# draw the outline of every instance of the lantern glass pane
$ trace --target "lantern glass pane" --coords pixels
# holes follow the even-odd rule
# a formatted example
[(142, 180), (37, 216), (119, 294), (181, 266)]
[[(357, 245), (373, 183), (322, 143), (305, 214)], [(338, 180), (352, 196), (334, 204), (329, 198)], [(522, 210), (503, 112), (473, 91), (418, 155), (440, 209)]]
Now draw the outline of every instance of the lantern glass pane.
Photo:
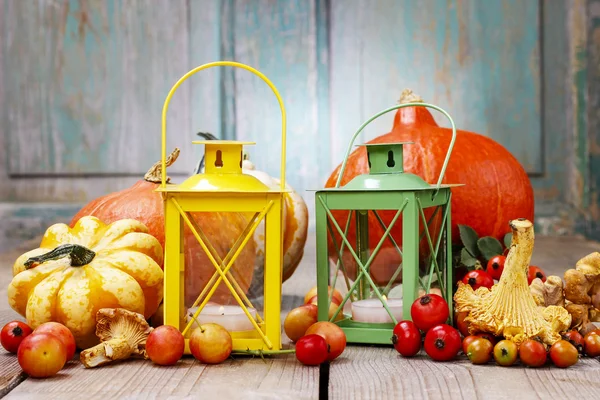
[[(328, 278), (329, 284), (337, 289), (346, 300), (343, 307), (338, 307), (332, 295), (328, 295), (329, 320), (351, 319), (358, 322), (381, 323), (393, 322), (379, 300), (379, 295), (388, 300), (388, 307), (398, 320), (402, 319), (403, 286), (404, 268), (409, 268), (413, 273), (414, 292), (420, 294), (433, 291), (445, 297), (446, 265), (446, 249), (444, 221), (445, 206), (436, 206), (422, 209), (418, 201), (412, 208), (406, 207), (399, 210), (329, 210), (332, 215), (327, 215), (327, 242)], [(405, 218), (407, 222), (414, 221), (414, 226), (408, 227), (408, 232), (419, 232), (407, 240), (403, 240), (403, 232), (407, 227), (402, 226)], [(377, 311), (356, 306), (359, 300), (373, 299), (370, 304), (378, 307)], [(386, 231), (390, 233), (382, 241)], [(368, 272), (361, 275), (363, 268)], [(331, 216), (335, 217), (335, 223), (332, 222)], [(412, 213), (412, 217), (407, 217), (407, 213)], [(410, 260), (416, 261), (409, 266)], [(415, 299), (406, 299), (411, 303)]]
[[(197, 328), (197, 323), (217, 323), (232, 331), (247, 331), (255, 329), (241, 306), (240, 301), (259, 325), (263, 318), (264, 256), (264, 240), (265, 234), (264, 221), (259, 224), (254, 233), (249, 232), (254, 213), (214, 212), (195, 212), (187, 214), (195, 223), (195, 228), (211, 253), (213, 258), (224, 273), (226, 280), (220, 274), (189, 226), (184, 227), (184, 237), (183, 250), (185, 261), (183, 276), (183, 283), (185, 323), (192, 321), (198, 308), (203, 307), (192, 326)], [(235, 260), (227, 271), (227, 265), (234, 256)], [(239, 255), (235, 255), (239, 248)], [(242, 242), (248, 237), (245, 244)]]

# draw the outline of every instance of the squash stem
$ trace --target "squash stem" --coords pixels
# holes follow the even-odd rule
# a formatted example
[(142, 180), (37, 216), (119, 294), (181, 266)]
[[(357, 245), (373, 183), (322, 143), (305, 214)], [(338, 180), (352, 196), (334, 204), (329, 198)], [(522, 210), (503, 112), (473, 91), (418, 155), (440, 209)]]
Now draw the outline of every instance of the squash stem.
[(94, 258), (96, 254), (95, 252), (83, 246), (76, 244), (65, 244), (55, 248), (54, 250), (41, 255), (29, 258), (24, 264), (27, 270), (42, 263), (52, 260), (57, 260), (66, 257), (70, 257), (70, 265), (74, 267), (80, 267), (89, 264)]
[[(162, 179), (161, 180), (162, 168), (162, 162), (158, 161), (147, 171), (144, 177), (145, 181), (153, 183), (160, 183)], [(167, 158), (166, 163), (166, 167), (171, 166), (177, 159), (180, 153), (180, 148), (175, 148), (171, 154)], [(167, 177), (167, 182), (171, 181), (169, 177)]]

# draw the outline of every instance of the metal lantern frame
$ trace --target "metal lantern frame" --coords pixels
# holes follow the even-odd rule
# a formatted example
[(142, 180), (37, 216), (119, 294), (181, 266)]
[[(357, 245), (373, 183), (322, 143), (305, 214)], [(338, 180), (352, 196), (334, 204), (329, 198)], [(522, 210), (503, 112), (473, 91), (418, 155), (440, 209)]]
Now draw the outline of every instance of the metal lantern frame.
[[(281, 283), (283, 255), (282, 214), (284, 202), (284, 193), (288, 192), (285, 181), (286, 147), (286, 112), (281, 96), (271, 81), (259, 71), (240, 62), (220, 61), (198, 66), (181, 77), (170, 90), (164, 103), (162, 114), (162, 169), (161, 184), (157, 191), (163, 195), (165, 210), (164, 304), (164, 323), (175, 327), (181, 331), (186, 339), (185, 352), (190, 355), (189, 338), (193, 324), (222, 281), (226, 285), (237, 303), (251, 322), (254, 330), (231, 332), (233, 350), (281, 350)], [(249, 71), (263, 80), (276, 96), (281, 112), (282, 123), (281, 134), (282, 140), (280, 186), (268, 187), (252, 176), (242, 173), (242, 158), (243, 146), (254, 142), (229, 141), (195, 141), (191, 143), (205, 145), (205, 173), (193, 175), (181, 184), (167, 184), (166, 171), (166, 117), (170, 101), (178, 87), (191, 76), (205, 69), (224, 66), (236, 67)], [(265, 223), (264, 299), (263, 316), (257, 311), (257, 318), (253, 318), (248, 309), (252, 304), (229, 270), (263, 219)], [(184, 283), (185, 265), (183, 227), (188, 227), (216, 270), (194, 304), (198, 309), (187, 323), (184, 299)], [(254, 212), (247, 226), (224, 258), (220, 257), (200, 227), (191, 216), (191, 212)]]
[[(394, 282), (402, 272), (402, 303), (403, 319), (410, 320), (410, 309), (413, 302), (418, 296), (419, 285), (429, 293), (434, 273), (437, 277), (444, 297), (448, 304), (451, 324), (453, 316), (453, 279), (451, 225), (451, 188), (461, 184), (442, 184), (456, 138), (455, 123), (447, 112), (433, 104), (412, 102), (393, 106), (377, 113), (364, 122), (354, 134), (348, 146), (335, 187), (317, 190), (315, 196), (317, 259), (317, 288), (318, 320), (337, 323), (346, 334), (348, 342), (378, 344), (391, 344), (392, 330), (398, 321), (390, 310), (386, 296)], [(445, 159), (436, 184), (429, 184), (415, 175), (403, 171), (403, 145), (413, 142), (373, 144), (366, 144), (370, 172), (356, 177), (341, 188), (341, 182), (353, 144), (356, 138), (370, 122), (387, 113), (405, 107), (426, 107), (439, 111), (449, 120), (452, 128), (452, 136)], [(363, 296), (371, 291), (379, 299), (393, 323), (371, 323), (355, 321), (348, 317), (338, 318), (348, 300), (357, 292)], [(402, 257), (402, 262), (398, 267), (386, 287), (380, 290), (369, 274), (370, 265), (387, 239)], [(329, 287), (335, 288), (339, 270), (346, 274), (342, 259), (344, 249), (348, 250), (357, 266), (357, 276), (353, 283), (345, 279), (347, 292), (330, 319), (330, 307), (333, 292)], [(427, 281), (423, 282), (419, 273), (419, 245), (424, 236), (431, 252)], [(370, 255), (368, 225), (368, 212), (373, 212), (384, 233)], [(434, 244), (428, 226), (438, 212), (442, 213), (441, 231)], [(402, 214), (402, 246), (398, 244), (390, 234), (392, 228)], [(353, 213), (355, 215), (356, 237), (356, 251), (346, 237)], [(349, 211), (344, 231), (331, 212), (335, 210)], [(331, 237), (337, 258), (334, 268), (330, 265), (328, 233)], [(395, 215), (387, 227), (377, 211), (395, 211)], [(424, 210), (435, 206), (433, 214), (427, 222)], [(341, 242), (336, 243), (334, 232), (340, 235)], [(388, 163), (388, 157), (395, 157), (395, 162)], [(420, 225), (424, 233), (419, 234)], [(372, 168), (379, 168), (374, 174)], [(333, 282), (329, 281), (333, 274)]]

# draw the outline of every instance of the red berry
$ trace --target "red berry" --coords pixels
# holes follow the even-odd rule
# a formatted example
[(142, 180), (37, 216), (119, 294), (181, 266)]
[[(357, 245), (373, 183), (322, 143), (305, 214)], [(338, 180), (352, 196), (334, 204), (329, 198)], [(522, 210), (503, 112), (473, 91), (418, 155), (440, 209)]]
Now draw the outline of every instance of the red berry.
[(506, 257), (502, 255), (499, 255), (494, 257), (489, 260), (487, 266), (486, 271), (492, 278), (496, 280), (500, 280), (501, 275), (503, 271)]
[(425, 352), (434, 360), (439, 361), (448, 361), (454, 358), (458, 353), (461, 348), (461, 341), (459, 331), (447, 324), (440, 324), (430, 329), (425, 336), (424, 345)]
[(576, 347), (579, 353), (583, 353), (583, 351), (585, 343), (583, 335), (582, 335), (576, 330), (572, 330), (563, 334), (563, 338), (568, 341)]
[(3, 347), (8, 351), (12, 353), (17, 353), (19, 345), (20, 345), (24, 338), (31, 334), (32, 330), (26, 323), (19, 321), (11, 321), (4, 326), (1, 331), (0, 336), (0, 342)]
[(542, 269), (536, 266), (529, 266), (528, 273), (528, 284), (530, 285), (535, 278), (540, 278), (544, 283), (546, 280), (546, 275)]
[(404, 357), (410, 357), (415, 355), (421, 350), (421, 335), (419, 330), (415, 324), (411, 321), (406, 320), (398, 322), (393, 331), (392, 342), (396, 350)]
[(449, 310), (447, 302), (440, 296), (436, 294), (426, 294), (416, 299), (411, 306), (411, 317), (416, 327), (425, 332), (427, 332), (432, 327), (446, 322), (449, 316)]
[(550, 350), (549, 354), (552, 361), (556, 366), (562, 368), (566, 368), (573, 365), (577, 363), (579, 359), (579, 353), (575, 346), (569, 342), (565, 340), (559, 340), (553, 344)]
[(462, 282), (465, 284), (469, 284), (475, 291), (480, 287), (485, 287), (489, 289), (493, 286), (494, 282), (492, 278), (489, 274), (482, 270), (474, 270), (469, 272), (464, 276)]
[(547, 357), (547, 353), (544, 345), (537, 341), (536, 340), (528, 339), (521, 344), (519, 348), (519, 357), (522, 363), (527, 366), (532, 367), (539, 367), (545, 364)]

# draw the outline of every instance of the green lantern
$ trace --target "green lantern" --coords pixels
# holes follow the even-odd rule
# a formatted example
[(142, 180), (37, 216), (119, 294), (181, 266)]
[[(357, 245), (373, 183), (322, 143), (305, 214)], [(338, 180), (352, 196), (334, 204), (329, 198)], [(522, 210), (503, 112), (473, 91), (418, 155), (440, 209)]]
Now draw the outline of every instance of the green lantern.
[[(437, 106), (425, 103), (408, 103), (391, 107), (372, 116), (356, 131), (349, 144), (335, 187), (316, 190), (317, 290), (318, 314), (320, 321), (333, 321), (343, 329), (349, 343), (391, 344), (392, 330), (399, 320), (411, 318), (409, 309), (421, 290), (428, 293), (434, 284), (448, 303), (451, 323), (453, 314), (452, 306), (453, 282), (451, 224), (451, 188), (460, 184), (442, 184), (456, 137), (455, 125), (449, 114)], [(403, 148), (413, 142), (365, 144), (370, 172), (357, 176), (341, 188), (340, 184), (355, 139), (370, 122), (382, 115), (400, 108), (419, 106), (431, 108), (443, 113), (450, 121), (452, 128), (452, 138), (436, 184), (429, 184), (420, 177), (404, 171)], [(376, 267), (383, 267), (387, 274), (375, 269), (373, 264), (385, 241), (389, 241), (387, 248), (393, 250), (397, 264), (386, 265), (387, 255)], [(337, 305), (329, 287), (340, 289), (344, 294), (342, 303)], [(369, 232), (370, 221), (376, 221), (378, 232)], [(345, 224), (339, 223), (339, 216), (343, 209), (347, 216)], [(355, 238), (348, 240), (349, 226), (354, 226)], [(396, 224), (401, 224), (401, 228), (393, 229)]]

